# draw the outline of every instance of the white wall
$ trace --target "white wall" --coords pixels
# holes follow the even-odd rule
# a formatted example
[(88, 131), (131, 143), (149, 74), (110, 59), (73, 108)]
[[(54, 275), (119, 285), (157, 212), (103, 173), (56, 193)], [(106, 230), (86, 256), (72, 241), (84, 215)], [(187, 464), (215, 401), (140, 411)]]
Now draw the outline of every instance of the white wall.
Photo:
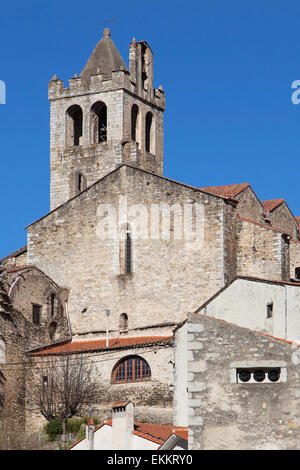
[[(112, 427), (109, 425), (104, 425), (98, 430), (94, 434), (94, 450), (113, 450), (112, 443)], [(147, 439), (144, 439), (138, 436), (134, 435), (132, 437), (133, 442), (132, 449), (135, 450), (156, 450), (160, 445), (151, 441)], [(86, 438), (75, 446), (70, 450), (89, 450), (89, 444)]]
[(187, 340), (187, 328), (185, 323), (183, 326), (176, 330), (174, 337), (174, 360), (175, 364), (173, 377), (174, 383), (173, 411), (174, 425), (177, 426), (188, 426), (187, 405), (188, 401), (187, 382), (187, 360), (188, 355)]
[[(237, 279), (214, 299), (203, 309), (199, 313), (214, 317), (220, 319), (283, 339), (300, 343), (300, 287), (283, 284), (269, 283), (255, 280)], [(267, 304), (273, 301), (273, 317), (267, 320)]]

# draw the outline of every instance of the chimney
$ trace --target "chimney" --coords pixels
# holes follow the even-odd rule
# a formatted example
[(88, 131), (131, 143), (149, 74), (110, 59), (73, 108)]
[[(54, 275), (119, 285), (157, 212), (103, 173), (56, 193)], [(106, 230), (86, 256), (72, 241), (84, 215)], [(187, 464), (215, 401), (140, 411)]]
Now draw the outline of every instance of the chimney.
[(93, 450), (94, 432), (93, 432), (95, 428), (93, 419), (89, 417), (88, 422), (88, 423), (86, 427), (86, 432), (87, 446), (88, 450)]
[(134, 406), (131, 402), (127, 401), (128, 402), (116, 402), (112, 407), (112, 450), (131, 450), (133, 446), (134, 415)]

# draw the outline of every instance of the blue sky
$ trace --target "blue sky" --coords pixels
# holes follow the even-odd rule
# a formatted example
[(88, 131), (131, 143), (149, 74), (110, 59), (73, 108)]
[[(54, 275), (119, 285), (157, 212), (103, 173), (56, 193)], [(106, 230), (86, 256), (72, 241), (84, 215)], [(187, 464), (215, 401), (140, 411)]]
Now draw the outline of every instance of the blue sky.
[(165, 176), (196, 186), (203, 186), (249, 182), (260, 199), (285, 198), (294, 215), (300, 215), (299, 178), (300, 105), (291, 104), (292, 82), (300, 79), (300, 3), (293, 0), (288, 2), (265, 0), (212, 0), (206, 1), (154, 0), (150, 2), (115, 0), (104, 2), (93, 0), (16, 0), (1, 3), (0, 36), (0, 80), (5, 81), (7, 89), (7, 104), (0, 105), (1, 211), (0, 258), (26, 244), (26, 226), (49, 211), (49, 106), (47, 96), (48, 82), (54, 74), (65, 81), (81, 71), (106, 26), (111, 27), (112, 37), (124, 59), (128, 64), (128, 46), (133, 37), (139, 40), (147, 40), (154, 52), (155, 86), (164, 85), (168, 106), (165, 113)]

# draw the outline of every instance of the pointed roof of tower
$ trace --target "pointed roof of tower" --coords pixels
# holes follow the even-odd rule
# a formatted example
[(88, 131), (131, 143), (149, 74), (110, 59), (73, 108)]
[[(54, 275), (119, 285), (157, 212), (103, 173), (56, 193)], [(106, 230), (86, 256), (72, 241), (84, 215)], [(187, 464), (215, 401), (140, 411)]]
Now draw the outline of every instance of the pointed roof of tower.
[(91, 75), (102, 74), (107, 77), (111, 77), (113, 71), (117, 71), (121, 70), (128, 71), (128, 70), (118, 50), (115, 45), (110, 36), (111, 34), (109, 28), (105, 28), (103, 32), (103, 37), (98, 43), (91, 55), (88, 61), (81, 74), (82, 77), (89, 79)]

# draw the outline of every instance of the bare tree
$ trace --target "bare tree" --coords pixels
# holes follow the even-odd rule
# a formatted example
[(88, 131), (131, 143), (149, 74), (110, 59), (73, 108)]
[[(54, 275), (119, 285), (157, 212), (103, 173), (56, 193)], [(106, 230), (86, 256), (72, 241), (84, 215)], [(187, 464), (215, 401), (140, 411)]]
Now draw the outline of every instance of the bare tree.
[(98, 392), (98, 383), (95, 381), (93, 371), (93, 363), (85, 360), (84, 355), (78, 355), (67, 355), (55, 357), (49, 356), (40, 363), (35, 364), (31, 369), (28, 379), (28, 393), (30, 402), (37, 407), (40, 412), (48, 421), (61, 420), (63, 424), (63, 432), (65, 435), (65, 428), (66, 420), (75, 415), (81, 416), (87, 408), (97, 400)]

